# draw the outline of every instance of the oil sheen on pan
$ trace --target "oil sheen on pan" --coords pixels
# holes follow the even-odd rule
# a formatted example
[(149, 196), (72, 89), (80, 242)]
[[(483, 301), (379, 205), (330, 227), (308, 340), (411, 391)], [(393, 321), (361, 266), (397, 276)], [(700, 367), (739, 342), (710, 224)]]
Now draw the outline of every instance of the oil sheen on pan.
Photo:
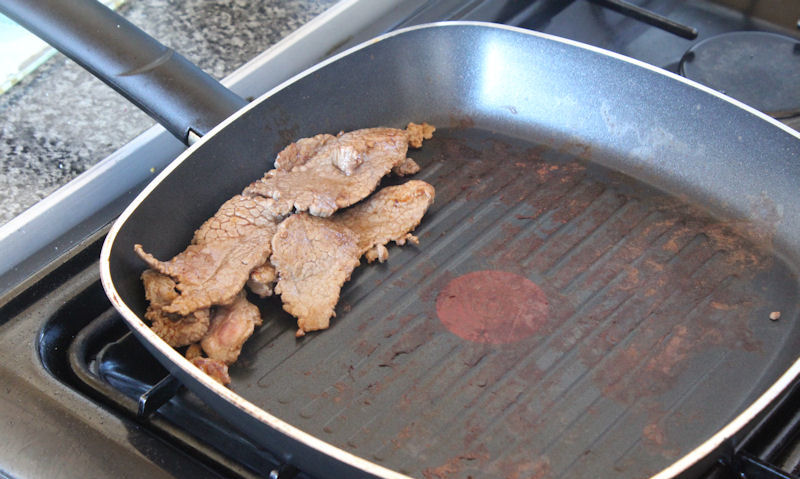
[(791, 321), (768, 319), (772, 310), (793, 318), (798, 285), (790, 269), (772, 253), (772, 233), (781, 216), (766, 198), (751, 199), (757, 222), (721, 220), (680, 199), (592, 163), (592, 150), (574, 145), (561, 149), (496, 135), (468, 125), (442, 130), (414, 159), (423, 167), (415, 177), (436, 186), (437, 199), (418, 228), (419, 246), (394, 248), (386, 264), (357, 270), (345, 288), (330, 330), (295, 341), (290, 319), (269, 311), (262, 315), (268, 320), (243, 352), (234, 382), (236, 392), (289, 422), (341, 448), (399, 472), (422, 478), (646, 477), (673, 463), (729, 422), (780, 372), (768, 367), (790, 336)]

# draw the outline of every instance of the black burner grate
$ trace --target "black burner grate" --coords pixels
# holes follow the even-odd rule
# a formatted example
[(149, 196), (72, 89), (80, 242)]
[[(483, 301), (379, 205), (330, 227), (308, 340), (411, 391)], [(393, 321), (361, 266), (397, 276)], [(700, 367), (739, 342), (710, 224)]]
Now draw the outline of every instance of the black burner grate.
[[(68, 349), (68, 359), (71, 371), (78, 382), (77, 386), (85, 393), (124, 414), (129, 415), (167, 441), (185, 448), (200, 461), (209, 463), (228, 477), (259, 478), (268, 477), (286, 479), (304, 477), (281, 465), (281, 461), (270, 452), (256, 446), (241, 435), (191, 393), (183, 388), (143, 347), (128, 331), (119, 315), (112, 309), (108, 309), (86, 325), (74, 338)], [(101, 288), (98, 283), (91, 288)]]

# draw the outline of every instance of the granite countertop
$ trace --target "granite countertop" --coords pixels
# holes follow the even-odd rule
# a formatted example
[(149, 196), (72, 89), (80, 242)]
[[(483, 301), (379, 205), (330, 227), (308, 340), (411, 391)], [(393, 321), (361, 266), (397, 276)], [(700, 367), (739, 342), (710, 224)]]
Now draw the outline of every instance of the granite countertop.
[[(32, 74), (0, 97), (0, 114), (4, 120), (0, 123), (0, 226), (5, 223), (119, 148), (156, 123), (111, 89), (59, 53)], [(176, 50), (217, 79), (222, 78), (334, 4), (336, 0), (230, 0), (210, 2), (203, 0), (127, 0), (118, 12), (166, 45)]]

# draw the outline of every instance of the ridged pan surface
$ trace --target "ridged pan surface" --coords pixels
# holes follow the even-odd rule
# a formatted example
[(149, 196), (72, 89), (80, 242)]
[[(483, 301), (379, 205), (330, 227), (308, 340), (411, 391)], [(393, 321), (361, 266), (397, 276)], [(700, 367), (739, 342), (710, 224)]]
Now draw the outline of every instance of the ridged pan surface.
[(783, 338), (784, 327), (769, 320), (771, 308), (792, 316), (794, 280), (784, 265), (737, 233), (733, 225), (716, 221), (696, 208), (650, 188), (567, 155), (472, 129), (442, 131), (419, 158), (424, 170), (416, 176), (437, 186), (437, 201), (420, 228), (420, 247), (392, 248), (387, 264), (362, 266), (344, 290), (332, 329), (295, 341), (293, 321), (275, 309), (264, 315), (274, 319), (248, 347), (241, 361), (247, 373), (237, 380), (235, 390), (265, 409), (341, 447), (411, 475), (429, 477), (515, 477), (592, 477), (600, 471), (620, 477), (641, 477), (659, 471), (724, 424), (750, 394)]
[(416, 477), (644, 477), (657, 473), (696, 448), (741, 413), (791, 365), (798, 351), (796, 258), (797, 244), (798, 139), (740, 106), (652, 70), (570, 44), (510, 30), (476, 25), (451, 25), (409, 30), (338, 59), (263, 99), (184, 158), (115, 227), (109, 270), (125, 315), (141, 339), (194, 390), (267, 447), (287, 447), (286, 459), (324, 476), (325, 464), (263, 434), (268, 418), (243, 408), (171, 356), (138, 320), (145, 306), (138, 277), (144, 267), (131, 252), (137, 241), (165, 259), (183, 249), (193, 231), (216, 207), (262, 173), (279, 149), (295, 137), (376, 125), (401, 126), (408, 121), (430, 121), (440, 128), (421, 150), (409, 153), (423, 168), (415, 177), (436, 186), (436, 201), (416, 231), (421, 244), (390, 247), (388, 262), (360, 266), (344, 288), (330, 329), (295, 339), (295, 320), (282, 311), (278, 298), (255, 299), (265, 319), (231, 370), (234, 396), (339, 449), (390, 470)]

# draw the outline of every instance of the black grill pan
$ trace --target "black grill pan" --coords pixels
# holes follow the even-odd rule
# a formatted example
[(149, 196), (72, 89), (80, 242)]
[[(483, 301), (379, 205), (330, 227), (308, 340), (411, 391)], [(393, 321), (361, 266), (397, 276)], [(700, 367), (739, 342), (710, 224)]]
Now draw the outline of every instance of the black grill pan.
[[(104, 258), (104, 285), (142, 339), (194, 390), (265, 445), (285, 452), (288, 461), (326, 478), (334, 466), (339, 474), (429, 477), (646, 477), (660, 472), (669, 477), (702, 460), (743, 427), (795, 372), (796, 351), (796, 200), (799, 145), (795, 134), (741, 105), (657, 70), (574, 44), (508, 28), (471, 24), (446, 24), (413, 29), (390, 35), (310, 71), (247, 108), (170, 167), (132, 206), (109, 235)], [(182, 250), (194, 230), (218, 205), (268, 168), (275, 153), (293, 138), (372, 125), (400, 126), (409, 120), (436, 123), (438, 134), (413, 156), (424, 167), (418, 176), (436, 185), (437, 201), (419, 228), (420, 247), (392, 248), (387, 264), (361, 267), (344, 289), (332, 329), (296, 341), (294, 322), (273, 300), (259, 302), (266, 320), (233, 370), (232, 392), (206, 379), (153, 336), (139, 320), (145, 306), (138, 278), (143, 266), (131, 251), (137, 241), (164, 259)], [(772, 311), (781, 311), (781, 320), (769, 320)]]

